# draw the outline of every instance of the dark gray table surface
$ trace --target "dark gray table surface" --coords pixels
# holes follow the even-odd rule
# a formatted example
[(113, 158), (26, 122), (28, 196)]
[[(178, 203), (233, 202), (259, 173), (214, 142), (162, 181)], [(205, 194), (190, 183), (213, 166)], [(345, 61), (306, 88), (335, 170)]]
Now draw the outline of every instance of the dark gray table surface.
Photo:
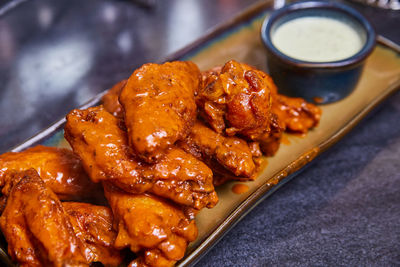
[[(24, 1), (6, 1), (0, 13), (0, 152), (4, 152), (62, 117), (71, 109), (80, 105), (121, 79), (128, 76), (135, 68), (146, 62), (157, 61), (193, 41), (218, 24), (232, 17), (257, 1), (251, 0), (158, 0), (153, 7), (143, 7), (130, 1), (92, 0), (28, 0)], [(339, 143), (322, 156), (318, 161), (268, 199), (262, 202), (234, 228), (199, 262), (197, 266), (328, 266), (400, 266), (400, 94), (397, 93)], [(400, 44), (400, 11), (387, 11), (350, 3), (370, 19), (379, 33)], [(17, 7), (8, 10), (9, 4), (20, 3)]]

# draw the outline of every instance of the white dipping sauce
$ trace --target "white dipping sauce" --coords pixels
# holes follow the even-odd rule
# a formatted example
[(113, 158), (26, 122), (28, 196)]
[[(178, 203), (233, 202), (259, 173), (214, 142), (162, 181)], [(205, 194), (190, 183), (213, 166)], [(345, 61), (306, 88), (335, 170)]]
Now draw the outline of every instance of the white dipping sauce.
[(278, 27), (272, 36), (272, 42), (275, 47), (283, 53), (292, 58), (305, 61), (316, 62), (328, 62), (341, 60), (349, 57), (361, 50), (363, 43), (360, 36), (354, 28), (342, 21), (333, 18), (325, 17), (314, 17), (302, 17), (291, 20), (284, 23)]

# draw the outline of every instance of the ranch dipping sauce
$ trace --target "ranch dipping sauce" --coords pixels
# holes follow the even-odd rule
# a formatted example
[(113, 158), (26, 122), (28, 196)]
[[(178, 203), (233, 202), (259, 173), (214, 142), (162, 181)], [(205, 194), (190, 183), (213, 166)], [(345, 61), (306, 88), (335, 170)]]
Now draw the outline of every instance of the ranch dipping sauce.
[(353, 27), (338, 19), (327, 17), (310, 16), (297, 18), (286, 22), (279, 26), (272, 35), (271, 39), (274, 46), (284, 54), (295, 59), (312, 62), (331, 62), (345, 59), (352, 56), (361, 50), (363, 42), (361, 37)]

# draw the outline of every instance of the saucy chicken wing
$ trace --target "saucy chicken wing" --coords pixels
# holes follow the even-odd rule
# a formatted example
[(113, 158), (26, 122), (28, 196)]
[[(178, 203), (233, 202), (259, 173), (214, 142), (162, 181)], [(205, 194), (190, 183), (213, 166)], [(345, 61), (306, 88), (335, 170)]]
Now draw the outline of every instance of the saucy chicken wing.
[(103, 182), (105, 195), (108, 200), (114, 215), (114, 227), (118, 233), (115, 243), (115, 247), (121, 249), (128, 247), (134, 252), (138, 254), (146, 265), (151, 266), (170, 266), (183, 257), (188, 243), (194, 240), (197, 236), (197, 228), (194, 221), (187, 218), (181, 208), (160, 198), (146, 194), (132, 194), (125, 192), (111, 184), (107, 182)]
[(273, 94), (272, 110), (278, 117), (286, 131), (294, 132), (299, 133), (305, 133), (311, 128), (317, 126), (320, 120), (321, 114), (321, 109), (311, 103), (306, 102), (303, 98), (293, 98), (278, 94)]
[(62, 205), (65, 211), (68, 216), (74, 230), (75, 235), (79, 237), (84, 242), (85, 246), (91, 255), (90, 257), (93, 262), (100, 262), (106, 266), (119, 266), (122, 262), (123, 259), (121, 251), (114, 248), (114, 243), (117, 235), (116, 231), (112, 228), (113, 218), (112, 211), (107, 207), (77, 202), (63, 202)]
[[(11, 184), (7, 193), (7, 203), (4, 211), (0, 218), (0, 227), (8, 243), (8, 252), (12, 259), (20, 264), (20, 266), (88, 266), (89, 258), (85, 253), (84, 245), (75, 234), (72, 226), (58, 198), (45, 184), (33, 168), (23, 172), (13, 173), (13, 175), (19, 176), (12, 179), (7, 179)], [(10, 175), (9, 171), (6, 175)]]
[(167, 149), (164, 156), (158, 163), (152, 164), (143, 163), (132, 155), (129, 148), (126, 132), (122, 128), (120, 121), (105, 110), (101, 106), (82, 110), (74, 110), (67, 117), (67, 122), (65, 128), (65, 136), (75, 152), (80, 156), (85, 169), (94, 181), (105, 180), (110, 180), (115, 184), (129, 192), (138, 193), (149, 191), (161, 196), (169, 198), (178, 203), (200, 209), (204, 207), (212, 207), (217, 203), (217, 197), (212, 182), (212, 172), (205, 164), (182, 150), (174, 147)]
[(203, 85), (199, 91), (196, 101), (203, 117), (217, 133), (225, 133), (230, 136), (238, 134), (256, 142), (270, 130), (271, 112), (271, 101), (270, 86), (265, 80), (268, 75), (245, 64), (231, 60), (224, 65), (221, 70), (215, 69), (205, 73), (203, 76)]
[(277, 88), (272, 79), (269, 75), (246, 64), (237, 62), (232, 60), (228, 62), (221, 68), (215, 68), (203, 73), (203, 85), (199, 91), (196, 101), (200, 109), (200, 114), (211, 126), (215, 130), (220, 133), (224, 133), (230, 135), (238, 134), (249, 140), (260, 142), (260, 147), (264, 154), (268, 156), (273, 156), (279, 147), (282, 134), (284, 130), (295, 132), (305, 133), (311, 128), (316, 126), (320, 120), (321, 111), (318, 107), (300, 98), (291, 98), (278, 94)]
[(22, 172), (8, 171), (5, 176), (14, 176), (7, 179), (7, 184), (3, 187), (2, 194), (7, 197), (5, 210), (0, 218), (0, 227), (8, 243), (8, 249), (12, 259), (16, 261), (22, 266), (88, 266), (92, 262), (101, 262), (109, 266), (118, 266), (122, 261), (121, 253), (112, 246), (117, 233), (112, 229), (112, 215), (109, 208), (85, 203), (66, 202), (62, 203), (43, 181), (33, 168)]
[(185, 138), (194, 122), (196, 118), (196, 106), (194, 96), (201, 82), (201, 75), (197, 66), (191, 62), (169, 62), (161, 65), (149, 63), (144, 65), (135, 71), (128, 80), (120, 95), (119, 100), (123, 107), (125, 112), (125, 122), (128, 130), (129, 142), (139, 156), (147, 162), (154, 162), (162, 156), (164, 151), (178, 140)]
[(119, 101), (119, 96), (122, 90), (126, 84), (128, 80), (122, 80), (113, 86), (102, 98), (102, 103), (105, 109), (110, 113), (116, 117), (122, 120), (124, 116), (123, 109)]
[(242, 139), (235, 137), (226, 137), (216, 132), (199, 121), (197, 121), (186, 139), (180, 142), (179, 144), (184, 150), (198, 158), (203, 160), (213, 171), (214, 174), (214, 185), (216, 181), (215, 178), (216, 175), (224, 176), (228, 176), (235, 179), (246, 180), (254, 180), (258, 164), (256, 158), (261, 157), (261, 152), (255, 143), (253, 146), (253, 152), (247, 142)]
[(105, 110), (102, 106), (98, 106), (84, 110), (73, 109), (66, 117), (67, 121), (64, 130), (65, 137), (77, 155), (81, 158), (83, 166), (91, 179), (95, 182), (107, 179), (136, 178), (135, 183), (138, 187), (138, 193), (143, 192), (151, 186), (150, 181), (143, 181), (138, 171), (139, 164), (130, 153), (130, 149), (123, 123)]
[(10, 170), (21, 171), (33, 168), (37, 171), (46, 184), (61, 200), (99, 199), (103, 194), (101, 186), (92, 182), (86, 174), (78, 157), (69, 149), (49, 147), (39, 145), (20, 152), (8, 152), (0, 155), (0, 187), (5, 184), (5, 173)]
[[(177, 203), (199, 210), (205, 207), (212, 208), (219, 201), (213, 185), (213, 173), (203, 162), (191, 155), (176, 147), (172, 147), (167, 150), (165, 155), (160, 162), (150, 165), (142, 165), (140, 172), (141, 176), (153, 180), (152, 187), (147, 191), (172, 200)], [(111, 182), (128, 192), (136, 193), (135, 184), (129, 179), (118, 179)]]

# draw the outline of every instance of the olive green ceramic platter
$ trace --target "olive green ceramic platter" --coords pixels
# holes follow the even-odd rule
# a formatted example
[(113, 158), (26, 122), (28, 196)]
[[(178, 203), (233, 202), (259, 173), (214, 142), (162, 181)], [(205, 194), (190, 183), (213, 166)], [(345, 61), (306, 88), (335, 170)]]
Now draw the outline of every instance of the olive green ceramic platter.
[[(381, 37), (376, 48), (367, 61), (360, 81), (352, 94), (339, 102), (320, 106), (323, 111), (320, 125), (304, 136), (285, 135), (284, 141), (275, 157), (265, 158), (265, 166), (260, 172), (256, 181), (246, 183), (230, 182), (217, 188), (219, 203), (212, 209), (206, 209), (201, 211), (196, 218), (197, 225), (199, 229), (199, 235), (196, 241), (191, 243), (184, 258), (176, 265), (181, 266), (189, 266), (195, 263), (244, 216), (261, 201), (270, 195), (288, 181), (324, 151), (343, 137), (371, 111), (397, 90), (400, 86), (400, 49)], [(263, 1), (225, 24), (219, 27), (189, 46), (169, 57), (165, 60), (192, 60), (203, 70), (222, 64), (229, 60), (233, 59), (253, 65), (263, 70), (267, 67), (265, 51), (260, 39), (260, 29), (263, 19), (268, 15), (272, 8), (272, 1)], [(64, 139), (62, 130), (65, 120), (62, 119), (49, 128), (18, 146), (12, 151), (20, 151), (30, 146), (41, 143), (46, 145), (68, 147)], [(248, 185), (248, 191), (236, 195), (231, 188), (236, 184), (244, 184)], [(99, 95), (82, 108), (98, 104), (101, 95)], [(5, 258), (6, 253), (0, 254)]]

